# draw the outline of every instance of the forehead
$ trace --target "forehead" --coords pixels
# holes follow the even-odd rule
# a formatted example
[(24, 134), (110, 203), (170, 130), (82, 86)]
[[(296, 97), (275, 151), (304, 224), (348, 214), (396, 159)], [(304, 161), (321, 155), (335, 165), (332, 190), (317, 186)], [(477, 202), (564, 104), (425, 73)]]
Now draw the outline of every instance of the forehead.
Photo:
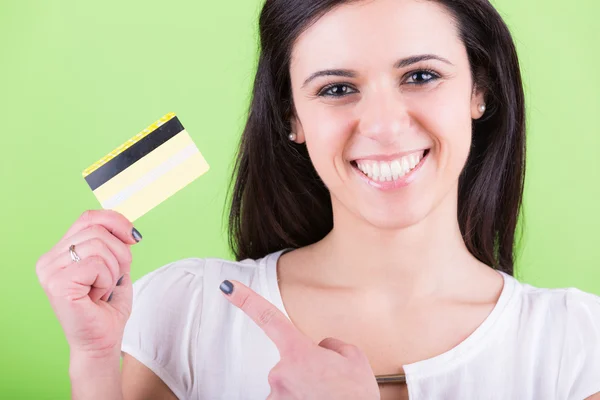
[(359, 63), (367, 63), (372, 60), (378, 62), (384, 60), (389, 61), (390, 66), (399, 58), (418, 54), (433, 53), (450, 59), (463, 49), (455, 22), (450, 13), (444, 6), (434, 1), (422, 0), (369, 0), (341, 5), (331, 10), (317, 21), (299, 36), (292, 51), (292, 68), (305, 72), (307, 68), (340, 66), (347, 63), (355, 66)]

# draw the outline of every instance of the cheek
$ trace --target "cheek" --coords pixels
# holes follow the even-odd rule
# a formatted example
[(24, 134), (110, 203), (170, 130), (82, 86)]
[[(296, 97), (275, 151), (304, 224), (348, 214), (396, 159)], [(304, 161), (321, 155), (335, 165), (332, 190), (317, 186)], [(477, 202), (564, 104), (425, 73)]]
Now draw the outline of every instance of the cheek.
[(468, 156), (471, 145), (472, 125), (469, 94), (449, 88), (432, 95), (427, 102), (422, 102), (420, 110), (422, 128), (431, 135), (436, 147), (441, 170), (456, 175), (462, 170)]
[(315, 168), (323, 180), (328, 186), (332, 183), (336, 176), (341, 176), (343, 180), (347, 173), (344, 155), (344, 150), (348, 147), (348, 143), (351, 138), (352, 129), (350, 125), (351, 117), (342, 111), (325, 108), (318, 110), (316, 106), (314, 110), (310, 110), (306, 113), (306, 117), (302, 120), (308, 151)]

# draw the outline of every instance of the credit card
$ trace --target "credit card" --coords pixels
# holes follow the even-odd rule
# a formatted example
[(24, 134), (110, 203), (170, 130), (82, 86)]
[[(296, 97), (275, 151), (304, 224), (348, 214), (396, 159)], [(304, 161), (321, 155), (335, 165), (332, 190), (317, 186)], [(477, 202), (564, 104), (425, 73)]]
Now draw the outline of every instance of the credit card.
[(204, 174), (209, 170), (209, 166), (190, 136), (174, 113), (169, 113), (83, 171), (83, 176), (103, 208), (120, 212), (132, 222)]

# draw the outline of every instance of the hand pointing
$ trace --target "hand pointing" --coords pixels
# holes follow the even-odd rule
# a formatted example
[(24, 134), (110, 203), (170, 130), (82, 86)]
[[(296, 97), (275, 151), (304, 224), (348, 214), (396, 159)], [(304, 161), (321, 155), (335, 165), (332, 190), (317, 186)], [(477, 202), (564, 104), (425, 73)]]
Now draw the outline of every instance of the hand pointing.
[(236, 281), (224, 281), (221, 285), (221, 289), (232, 304), (239, 308), (253, 320), (275, 344), (280, 354), (280, 361), (270, 372), (268, 379), (272, 391), (266, 400), (295, 399), (312, 399), (316, 400), (355, 399), (367, 400), (380, 398), (379, 389), (368, 360), (362, 351), (357, 347), (334, 338), (326, 338), (317, 345), (298, 330), (294, 326), (279, 309), (246, 286)]

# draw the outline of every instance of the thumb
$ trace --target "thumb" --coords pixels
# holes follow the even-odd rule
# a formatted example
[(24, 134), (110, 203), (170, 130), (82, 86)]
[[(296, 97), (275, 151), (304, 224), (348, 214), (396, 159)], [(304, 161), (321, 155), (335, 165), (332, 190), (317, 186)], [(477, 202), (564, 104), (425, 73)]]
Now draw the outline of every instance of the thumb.
[(363, 357), (363, 353), (358, 347), (344, 342), (338, 339), (329, 337), (324, 339), (319, 343), (319, 347), (331, 350), (347, 358), (352, 358)]
[(132, 306), (133, 292), (133, 288), (130, 274), (124, 274), (119, 286), (115, 287), (111, 298), (109, 304), (118, 311), (122, 315), (127, 318), (128, 318), (131, 313)]

